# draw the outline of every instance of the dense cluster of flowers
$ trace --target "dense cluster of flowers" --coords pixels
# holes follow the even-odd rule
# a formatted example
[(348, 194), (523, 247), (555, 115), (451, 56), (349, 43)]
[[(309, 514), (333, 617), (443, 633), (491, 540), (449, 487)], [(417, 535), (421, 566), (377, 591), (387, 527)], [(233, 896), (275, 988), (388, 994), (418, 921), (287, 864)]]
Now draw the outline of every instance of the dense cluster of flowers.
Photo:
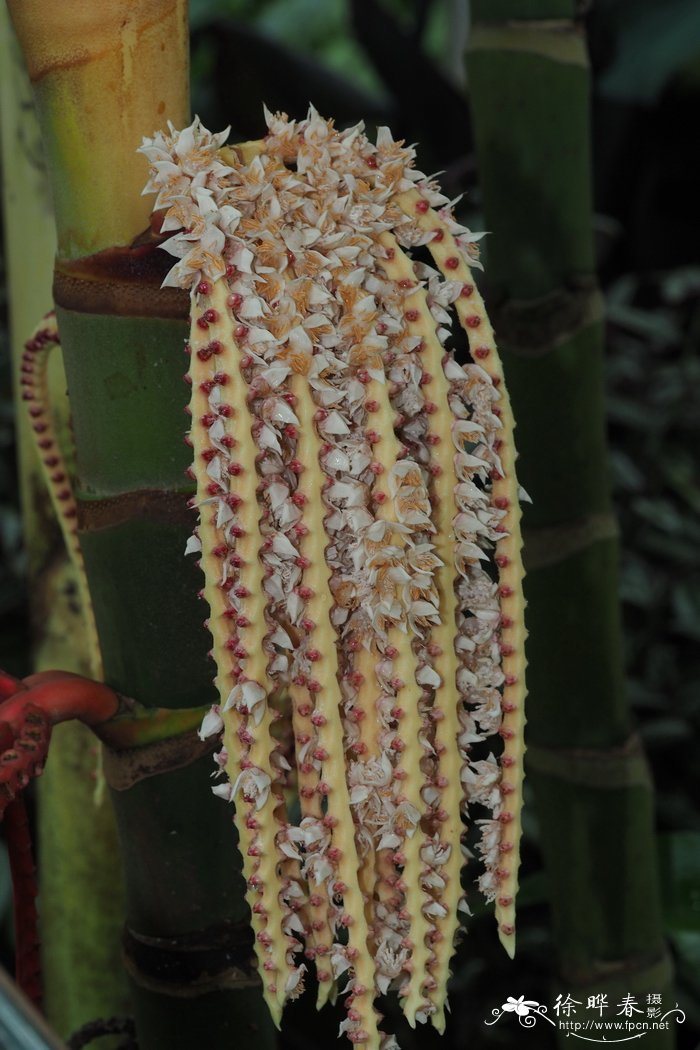
[[(191, 290), (190, 382), (196, 504), (201, 519), (187, 550), (201, 553), (220, 700), (203, 722), (202, 736), (223, 734), (215, 793), (234, 803), (266, 996), (275, 1016), (302, 988), (307, 963), (314, 961), (323, 1002), (333, 981), (346, 984), (348, 1013), (340, 1029), (357, 1045), (390, 1048), (396, 1041), (378, 1031), (374, 996), (397, 990), (409, 1018), (444, 1025), (445, 989), (462, 895), (463, 833), (474, 820), (479, 825), (480, 888), (495, 905), (502, 939), (512, 939), (522, 773), (523, 636), (517, 496), (510, 411), (490, 330), (468, 268), (478, 264), (478, 237), (457, 223), (438, 186), (413, 167), (414, 153), (381, 128), (373, 145), (359, 126), (340, 132), (312, 109), (301, 123), (266, 112), (268, 135), (260, 143), (225, 149), (226, 132), (214, 136), (199, 125), (157, 134), (142, 147), (152, 166), (146, 192), (155, 192), (167, 249), (177, 260), (164, 283)], [(469, 335), (471, 362), (460, 366), (447, 348), (455, 312)], [(291, 825), (283, 799), (290, 787), (297, 791), (302, 819)], [(291, 727), (287, 735), (271, 728), (282, 719)], [(410, 257), (419, 247), (433, 265)]]

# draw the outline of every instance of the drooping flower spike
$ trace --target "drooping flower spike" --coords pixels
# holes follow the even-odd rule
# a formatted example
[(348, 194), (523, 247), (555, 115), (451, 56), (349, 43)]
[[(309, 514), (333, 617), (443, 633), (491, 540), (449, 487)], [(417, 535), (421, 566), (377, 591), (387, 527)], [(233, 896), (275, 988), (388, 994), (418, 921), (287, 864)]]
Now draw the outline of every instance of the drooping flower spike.
[[(301, 123), (266, 112), (269, 133), (263, 141), (228, 148), (198, 124), (144, 142), (168, 251), (178, 258), (165, 283), (191, 290), (190, 366), (194, 499), (199, 518), (187, 551), (200, 553), (220, 699), (205, 720), (201, 734), (222, 734), (214, 791), (234, 804), (265, 997), (277, 1022), (285, 1001), (300, 994), (307, 965), (314, 961), (323, 1003), (333, 980), (348, 994), (341, 1033), (365, 1048), (396, 1047), (395, 1039), (379, 1030), (374, 998), (396, 990), (410, 1023), (429, 1020), (442, 1031), (449, 966), (464, 900), (462, 835), (475, 833), (479, 888), (495, 905), (500, 939), (512, 955), (522, 796), (524, 641), (519, 494), (514, 468), (513, 421), (492, 331), (469, 270), (478, 263), (477, 236), (459, 225), (436, 184), (413, 168), (414, 154), (382, 128), (374, 145), (359, 126), (340, 133), (312, 109)], [(455, 313), (468, 336), (470, 362), (460, 366), (448, 346)], [(273, 726), (285, 717), (284, 696), (291, 710), (292, 753)], [(291, 789), (299, 794), (300, 821), (292, 825), (284, 801)]]
[(78, 538), (77, 504), (71, 482), (70, 475), (56, 430), (56, 426), (51, 407), (48, 385), (48, 364), (50, 353), (61, 345), (55, 315), (51, 312), (45, 316), (24, 345), (20, 366), (21, 398), (25, 405), (31, 428), (40, 469), (51, 500), (53, 510), (64, 540), (68, 557), (73, 565), (83, 619), (86, 647), (91, 672), (94, 678), (103, 679), (102, 657), (82, 553)]

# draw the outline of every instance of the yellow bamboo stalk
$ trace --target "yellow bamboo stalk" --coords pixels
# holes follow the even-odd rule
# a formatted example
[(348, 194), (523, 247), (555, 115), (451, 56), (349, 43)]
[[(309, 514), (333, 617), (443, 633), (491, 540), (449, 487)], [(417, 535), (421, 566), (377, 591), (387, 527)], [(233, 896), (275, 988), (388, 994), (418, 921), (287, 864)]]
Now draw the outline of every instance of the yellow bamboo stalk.
[(8, 6), (21, 44), (34, 90), (44, 135), (51, 179), (60, 258), (74, 259), (117, 245), (126, 245), (149, 224), (150, 202), (141, 196), (144, 177), (143, 160), (134, 154), (143, 136), (169, 119), (181, 125), (188, 119), (189, 79), (187, 65), (187, 10), (185, 0), (73, 0), (70, 4), (39, 0), (10, 0)]
[[(120, 933), (123, 920), (123, 892), (121, 872), (113, 859), (119, 849), (111, 807), (94, 805), (98, 745), (85, 727), (68, 723), (53, 730), (50, 762), (38, 785), (40, 853), (44, 859), (41, 872), (41, 936), (50, 947), (43, 959), (46, 1013), (56, 1030), (66, 1035), (96, 1016), (129, 1011), (126, 978), (120, 960)], [(25, 340), (51, 305), (51, 278), (56, 242), (47, 175), (31, 89), (5, 6), (0, 4), (0, 120), (6, 265), (11, 278), (9, 284), (10, 330), (17, 404), (20, 398), (21, 357)], [(34, 631), (34, 671), (59, 668), (89, 675), (95, 668), (91, 666), (82, 613), (74, 598), (81, 585), (75, 567), (63, 547), (27, 413), (18, 411), (16, 425), (23, 528), (28, 556)], [(47, 368), (47, 398), (60, 445), (69, 450), (66, 384), (60, 353), (53, 353)]]

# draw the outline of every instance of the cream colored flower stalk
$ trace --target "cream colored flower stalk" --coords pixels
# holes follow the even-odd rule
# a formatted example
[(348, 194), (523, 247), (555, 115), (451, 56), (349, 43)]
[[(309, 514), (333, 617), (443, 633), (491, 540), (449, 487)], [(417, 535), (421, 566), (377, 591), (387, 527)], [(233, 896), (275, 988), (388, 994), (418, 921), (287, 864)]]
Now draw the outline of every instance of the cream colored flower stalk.
[[(190, 402), (199, 523), (188, 549), (201, 552), (220, 699), (201, 731), (224, 734), (217, 769), (227, 777), (214, 790), (234, 804), (266, 997), (277, 1020), (286, 998), (299, 994), (307, 964), (314, 962), (324, 1001), (332, 978), (348, 994), (342, 1031), (355, 1045), (388, 1050), (397, 1042), (379, 1030), (374, 998), (395, 990), (411, 1023), (430, 1019), (442, 1029), (449, 964), (463, 900), (461, 836), (471, 821), (481, 826), (479, 887), (496, 905), (501, 938), (512, 952), (521, 801), (524, 671), (518, 493), (513, 466), (512, 421), (493, 338), (467, 267), (476, 254), (473, 236), (457, 225), (440, 191), (412, 166), (414, 155), (382, 129), (374, 146), (359, 126), (339, 133), (312, 109), (302, 123), (267, 114), (269, 133), (264, 141), (233, 149), (199, 126), (157, 135), (142, 147), (152, 164), (150, 184), (171, 237), (163, 246), (178, 259), (166, 283), (191, 289)], [(292, 827), (282, 801), (288, 763), (270, 729), (279, 715), (269, 700), (283, 689), (289, 693), (301, 822)], [(446, 347), (454, 312), (468, 332), (472, 363), (460, 366)], [(438, 269), (414, 262), (411, 249), (426, 244)]]

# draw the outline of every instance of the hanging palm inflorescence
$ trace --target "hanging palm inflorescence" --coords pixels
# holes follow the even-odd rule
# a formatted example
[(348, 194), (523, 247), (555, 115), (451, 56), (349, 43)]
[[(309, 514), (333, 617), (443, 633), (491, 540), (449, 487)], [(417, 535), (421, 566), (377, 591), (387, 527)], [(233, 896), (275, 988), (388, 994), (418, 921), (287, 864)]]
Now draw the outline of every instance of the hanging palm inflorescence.
[[(457, 224), (437, 185), (413, 168), (414, 153), (381, 130), (375, 147), (358, 127), (339, 133), (313, 110), (303, 123), (269, 115), (266, 140), (229, 149), (198, 124), (145, 141), (148, 160), (164, 248), (180, 259), (164, 282), (191, 292), (189, 436), (199, 519), (187, 551), (200, 553), (220, 700), (203, 721), (201, 736), (221, 736), (214, 792), (233, 803), (266, 1002), (277, 1023), (286, 1000), (300, 995), (308, 962), (314, 961), (321, 1005), (336, 985), (345, 986), (348, 1013), (341, 1027), (353, 1043), (371, 1048), (397, 1045), (379, 1029), (374, 998), (395, 989), (410, 1022), (430, 1020), (442, 1031), (450, 960), (465, 898), (460, 879), (469, 833), (482, 864), (478, 887), (495, 906), (500, 938), (512, 955), (522, 796), (524, 641), (519, 496), (514, 467), (513, 421), (489, 322), (469, 271), (479, 257), (473, 234)], [(40, 710), (48, 724), (79, 716), (114, 746), (128, 746), (134, 732), (120, 718), (139, 707), (100, 684), (55, 672), (9, 684), (0, 711), (0, 776), (8, 802), (22, 784), (13, 780), (24, 716)], [(58, 340), (52, 318), (24, 352), (24, 393), (71, 550), (82, 564), (44, 394), (44, 347)], [(454, 312), (467, 334), (471, 362), (460, 366), (448, 346)], [(154, 712), (161, 734), (181, 731), (193, 712)]]
[[(381, 129), (374, 146), (358, 127), (339, 133), (313, 110), (304, 122), (269, 115), (266, 139), (230, 149), (198, 124), (144, 141), (162, 233), (173, 233), (162, 246), (179, 259), (164, 283), (191, 290), (189, 405), (198, 524), (187, 550), (200, 553), (220, 701), (205, 719), (201, 735), (221, 735), (214, 792), (233, 802), (266, 1001), (278, 1021), (285, 1001), (300, 994), (307, 962), (314, 959), (322, 1004), (333, 982), (346, 983), (348, 1015), (341, 1028), (355, 1045), (379, 1046), (374, 998), (396, 988), (410, 1023), (428, 1020), (443, 1029), (448, 967), (464, 901), (462, 832), (473, 822), (482, 869), (478, 887), (495, 904), (500, 938), (512, 954), (522, 791), (524, 639), (518, 491), (514, 468), (513, 421), (490, 326), (468, 268), (478, 264), (478, 249), (435, 184), (413, 168), (414, 153)], [(468, 335), (471, 362), (460, 366), (447, 346), (454, 312)]]

